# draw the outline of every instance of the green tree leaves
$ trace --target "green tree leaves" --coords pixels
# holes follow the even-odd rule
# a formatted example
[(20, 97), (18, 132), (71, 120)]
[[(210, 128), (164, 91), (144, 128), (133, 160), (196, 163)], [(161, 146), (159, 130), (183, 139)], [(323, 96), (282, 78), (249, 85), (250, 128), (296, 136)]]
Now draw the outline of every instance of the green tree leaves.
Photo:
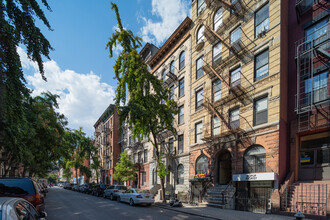
[(116, 180), (122, 183), (127, 181), (134, 180), (135, 180), (136, 177), (135, 176), (136, 171), (133, 163), (130, 159), (129, 161), (128, 155), (126, 151), (123, 151), (120, 155), (120, 159), (117, 163), (114, 169), (115, 169), (115, 171), (113, 177)]

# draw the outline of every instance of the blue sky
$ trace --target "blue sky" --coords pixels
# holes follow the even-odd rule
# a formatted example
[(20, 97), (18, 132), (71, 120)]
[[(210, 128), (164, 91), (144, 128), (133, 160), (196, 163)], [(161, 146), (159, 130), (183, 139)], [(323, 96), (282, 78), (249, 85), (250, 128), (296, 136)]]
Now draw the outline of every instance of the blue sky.
[[(38, 22), (40, 28), (55, 50), (50, 53), (51, 60), (45, 60), (45, 74), (48, 80), (47, 82), (42, 81), (36, 65), (27, 58), (23, 48), (18, 48), (21, 58), (23, 69), (28, 82), (28, 86), (34, 90), (33, 94), (38, 95), (42, 92), (47, 90), (57, 94), (61, 97), (59, 111), (67, 116), (70, 128), (77, 128), (81, 125), (88, 136), (92, 136), (94, 131), (93, 125), (109, 104), (113, 103), (114, 93), (116, 82), (113, 78), (113, 67), (116, 57), (109, 59), (109, 53), (104, 47), (117, 25), (115, 14), (110, 8), (110, 0), (55, 0), (48, 0), (53, 12), (45, 11), (47, 17), (54, 31), (49, 31), (45, 26)], [(133, 31), (133, 33), (143, 38), (144, 43), (149, 42), (153, 43), (157, 46), (161, 46), (185, 18), (191, 14), (191, 0), (118, 0), (114, 1), (118, 6), (124, 27)], [(119, 46), (115, 52), (120, 52)]]

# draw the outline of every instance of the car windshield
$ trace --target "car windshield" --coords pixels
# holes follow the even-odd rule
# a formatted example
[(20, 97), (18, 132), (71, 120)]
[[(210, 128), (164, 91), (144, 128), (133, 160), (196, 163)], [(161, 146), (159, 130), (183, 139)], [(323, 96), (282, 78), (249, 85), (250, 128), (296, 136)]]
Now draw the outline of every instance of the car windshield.
[(35, 189), (31, 180), (29, 179), (0, 179), (0, 194), (3, 195), (22, 195), (35, 194)]
[(135, 190), (137, 193), (144, 194), (150, 194), (150, 191), (148, 190), (137, 189)]

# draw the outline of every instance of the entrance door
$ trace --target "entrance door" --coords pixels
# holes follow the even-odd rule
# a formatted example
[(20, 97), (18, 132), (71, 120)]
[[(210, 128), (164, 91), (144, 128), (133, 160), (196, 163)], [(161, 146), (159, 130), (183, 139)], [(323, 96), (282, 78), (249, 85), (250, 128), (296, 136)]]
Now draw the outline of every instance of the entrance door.
[(222, 185), (227, 184), (229, 183), (232, 178), (232, 171), (231, 160), (231, 156), (229, 151), (225, 151), (219, 155), (218, 162), (218, 183)]
[(301, 142), (301, 147), (299, 157), (299, 179), (304, 181), (309, 180), (330, 180), (330, 138), (324, 138), (320, 139)]

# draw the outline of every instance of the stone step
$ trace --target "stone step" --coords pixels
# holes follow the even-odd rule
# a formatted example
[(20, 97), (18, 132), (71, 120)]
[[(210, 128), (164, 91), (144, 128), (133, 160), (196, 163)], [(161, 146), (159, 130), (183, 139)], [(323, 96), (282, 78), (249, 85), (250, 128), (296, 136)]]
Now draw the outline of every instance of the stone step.
[(223, 205), (215, 203), (208, 203), (207, 206), (213, 207), (222, 208), (222, 209), (226, 206), (224, 205)]

